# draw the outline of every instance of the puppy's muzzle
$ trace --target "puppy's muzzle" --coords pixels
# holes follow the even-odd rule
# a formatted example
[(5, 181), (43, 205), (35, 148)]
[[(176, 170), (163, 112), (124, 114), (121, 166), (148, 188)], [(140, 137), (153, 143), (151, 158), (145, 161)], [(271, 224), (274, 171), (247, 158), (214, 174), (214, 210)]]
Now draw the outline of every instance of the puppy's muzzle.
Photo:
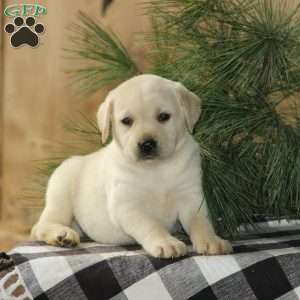
[(155, 158), (158, 154), (158, 149), (157, 142), (153, 139), (147, 139), (143, 141), (138, 143), (139, 154), (139, 158), (142, 159), (151, 159)]

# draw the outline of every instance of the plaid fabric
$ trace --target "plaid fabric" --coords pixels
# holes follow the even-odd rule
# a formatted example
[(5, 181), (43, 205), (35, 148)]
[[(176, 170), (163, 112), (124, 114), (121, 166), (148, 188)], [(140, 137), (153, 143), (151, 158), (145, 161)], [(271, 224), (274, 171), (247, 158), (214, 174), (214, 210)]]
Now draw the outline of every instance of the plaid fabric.
[(0, 299), (12, 299), (9, 292), (4, 290), (5, 282), (13, 273), (17, 274), (20, 282), (14, 285), (23, 284), (24, 293), (20, 299), (50, 299), (61, 300), (88, 299), (103, 300), (108, 299), (121, 300), (125, 299), (134, 300), (148, 300), (193, 299), (208, 300), (225, 299), (229, 300), (260, 299), (300, 299), (300, 226), (292, 228), (283, 226), (275, 232), (269, 231), (258, 235), (248, 234), (243, 234), (240, 240), (234, 243), (234, 254), (223, 256), (200, 256), (191, 252), (184, 258), (167, 260), (152, 258), (137, 246), (123, 247), (115, 247), (88, 242), (82, 243), (79, 248), (72, 249), (58, 248), (34, 242), (21, 245), (11, 251), (10, 255), (14, 262), (15, 266), (0, 278)]

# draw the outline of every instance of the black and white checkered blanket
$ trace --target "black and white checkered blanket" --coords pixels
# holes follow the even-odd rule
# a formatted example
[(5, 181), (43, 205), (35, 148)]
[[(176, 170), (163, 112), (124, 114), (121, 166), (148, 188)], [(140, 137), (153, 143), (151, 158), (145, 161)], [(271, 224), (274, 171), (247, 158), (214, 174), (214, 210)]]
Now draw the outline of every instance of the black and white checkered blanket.
[(200, 256), (192, 252), (180, 259), (159, 259), (148, 256), (139, 246), (115, 247), (88, 242), (83, 243), (75, 249), (58, 248), (35, 242), (23, 244), (12, 250), (9, 254), (13, 261), (12, 265), (0, 269), (0, 299), (48, 299), (63, 300), (88, 299), (143, 300), (198, 299), (202, 300), (219, 299), (236, 300), (253, 299), (300, 299), (300, 227), (281, 226), (276, 232), (268, 231), (255, 236), (251, 234), (243, 235), (239, 241), (234, 242), (234, 254), (223, 256)]

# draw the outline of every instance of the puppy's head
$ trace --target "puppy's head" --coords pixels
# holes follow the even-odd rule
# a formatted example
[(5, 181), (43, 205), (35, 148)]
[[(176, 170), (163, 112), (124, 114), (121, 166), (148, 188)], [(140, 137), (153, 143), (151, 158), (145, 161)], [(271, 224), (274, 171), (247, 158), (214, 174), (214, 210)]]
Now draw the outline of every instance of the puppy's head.
[(147, 160), (162, 159), (170, 157), (177, 147), (185, 134), (187, 130), (191, 132), (200, 115), (201, 109), (200, 99), (196, 95), (185, 88), (182, 84), (175, 82), (153, 75), (139, 75), (125, 82), (109, 93), (107, 97), (98, 110), (97, 117), (98, 123), (102, 136), (102, 143), (106, 142), (112, 129), (112, 137), (119, 145), (126, 156), (134, 160)]

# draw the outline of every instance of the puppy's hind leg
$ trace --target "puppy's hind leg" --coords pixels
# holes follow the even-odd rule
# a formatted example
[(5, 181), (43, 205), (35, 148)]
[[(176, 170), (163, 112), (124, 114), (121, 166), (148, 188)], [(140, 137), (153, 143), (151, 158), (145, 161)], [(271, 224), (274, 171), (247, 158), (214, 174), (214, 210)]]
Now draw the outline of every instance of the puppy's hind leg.
[(40, 240), (52, 245), (66, 247), (72, 247), (78, 245), (80, 242), (79, 234), (69, 227), (71, 224), (73, 215), (72, 208), (72, 196), (74, 189), (80, 170), (82, 161), (80, 157), (72, 157), (61, 164), (54, 172), (50, 178), (47, 189), (46, 196), (46, 205), (38, 221), (31, 230), (31, 238), (35, 240)]

